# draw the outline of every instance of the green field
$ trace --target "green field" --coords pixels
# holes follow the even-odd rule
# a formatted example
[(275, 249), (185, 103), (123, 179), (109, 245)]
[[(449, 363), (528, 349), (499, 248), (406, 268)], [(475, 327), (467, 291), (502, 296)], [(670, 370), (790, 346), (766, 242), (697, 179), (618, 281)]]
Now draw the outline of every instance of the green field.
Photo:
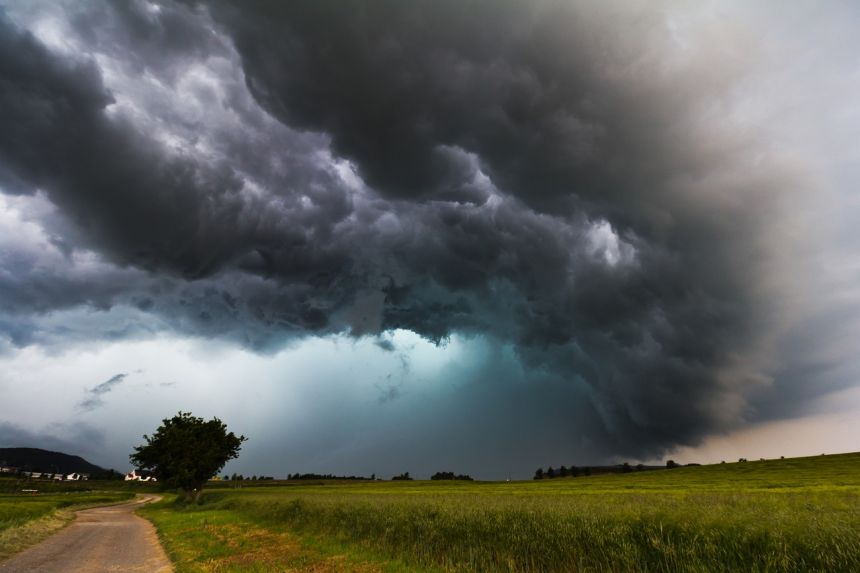
[(510, 483), (418, 482), (370, 482), (309, 485), (268, 484), (264, 487), (211, 488), (199, 506), (183, 506), (168, 502), (141, 511), (156, 525), (179, 571), (267, 571), (272, 570), (359, 571), (860, 571), (860, 453), (819, 457), (726, 464), (636, 473)]
[(39, 541), (63, 526), (71, 520), (73, 510), (93, 506), (118, 502), (133, 497), (133, 493), (124, 491), (92, 491), (77, 483), (68, 484), (64, 489), (62, 484), (42, 483), (24, 483), (26, 489), (41, 488), (38, 494), (22, 494), (20, 481), (0, 479), (0, 560), (21, 550)]

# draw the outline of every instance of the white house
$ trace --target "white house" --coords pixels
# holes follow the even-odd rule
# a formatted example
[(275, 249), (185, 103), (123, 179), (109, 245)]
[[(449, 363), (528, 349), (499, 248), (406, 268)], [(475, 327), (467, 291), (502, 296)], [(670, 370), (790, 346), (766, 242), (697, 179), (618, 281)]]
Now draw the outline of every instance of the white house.
[(135, 481), (148, 482), (150, 481), (155, 482), (158, 480), (150, 474), (142, 474), (137, 473), (137, 470), (133, 470), (126, 474), (124, 480), (127, 481)]

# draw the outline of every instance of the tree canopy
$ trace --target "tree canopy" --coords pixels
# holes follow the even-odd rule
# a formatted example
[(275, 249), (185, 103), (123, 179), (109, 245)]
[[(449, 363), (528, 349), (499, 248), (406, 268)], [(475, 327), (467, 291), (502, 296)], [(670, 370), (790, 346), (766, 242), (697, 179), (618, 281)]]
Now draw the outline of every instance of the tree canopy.
[(237, 457), (242, 444), (247, 438), (228, 432), (225, 424), (216, 417), (207, 421), (188, 412), (180, 412), (169, 419), (165, 419), (152, 436), (143, 435), (146, 444), (136, 446), (129, 459), (139, 469), (152, 471), (163, 487), (183, 489), (187, 499), (197, 499), (204, 484), (215, 475), (229, 460)]

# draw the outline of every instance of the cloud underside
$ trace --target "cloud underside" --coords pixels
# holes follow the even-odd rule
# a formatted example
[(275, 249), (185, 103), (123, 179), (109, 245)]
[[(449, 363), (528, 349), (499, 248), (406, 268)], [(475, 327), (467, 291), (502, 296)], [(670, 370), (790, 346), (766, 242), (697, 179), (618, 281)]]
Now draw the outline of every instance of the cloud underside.
[[(158, 7), (142, 2), (19, 8), (0, 18), (0, 181), (5, 195), (4, 226), (21, 231), (0, 239), (0, 323), (8, 348), (143, 336), (165, 331), (232, 341), (261, 352), (276, 350), (295, 338), (347, 332), (360, 337), (403, 328), (439, 342), (454, 333), (481, 336), (512, 346), (527, 372), (582, 387), (605, 451), (643, 456), (688, 443), (756, 416), (747, 398), (771, 384), (777, 360), (773, 335), (788, 320), (780, 213), (794, 186), (791, 166), (760, 153), (757, 137), (725, 120), (733, 88), (746, 71), (728, 48), (705, 44), (684, 52), (676, 45), (661, 12), (612, 3), (401, 1), (376, 2), (163, 2)], [(399, 388), (390, 386), (379, 402), (396, 399)]]

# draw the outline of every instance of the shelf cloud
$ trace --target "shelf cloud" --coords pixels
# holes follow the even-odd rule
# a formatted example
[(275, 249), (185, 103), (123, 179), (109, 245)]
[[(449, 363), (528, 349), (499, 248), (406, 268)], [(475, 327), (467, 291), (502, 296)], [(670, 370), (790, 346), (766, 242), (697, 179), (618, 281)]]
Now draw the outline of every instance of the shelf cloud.
[[(395, 350), (385, 333), (406, 329), (438, 344), (456, 336), (477, 337), (510, 349), (537, 390), (518, 399), (537, 411), (551, 395), (540, 384), (570, 384), (584, 421), (581, 432), (607, 454), (642, 458), (796, 408), (799, 391), (761, 400), (793, 375), (785, 337), (803, 317), (798, 305), (798, 219), (793, 214), (810, 181), (802, 161), (769, 148), (764, 133), (737, 118), (737, 92), (758, 68), (754, 33), (732, 20), (697, 21), (680, 30), (676, 5), (627, 2), (388, 0), (370, 2), (222, 0), (136, 2), (37, 3), (7, 6), (0, 19), (0, 217), (5, 234), (0, 240), (0, 350), (9, 354), (34, 345), (53, 348), (166, 335), (212, 339), (269, 355), (300, 339), (338, 335), (376, 338), (378, 349)], [(376, 406), (398, 403), (405, 390), (393, 381), (380, 388)], [(123, 374), (93, 389), (80, 407), (91, 411)], [(476, 411), (507, 398), (476, 391)]]

